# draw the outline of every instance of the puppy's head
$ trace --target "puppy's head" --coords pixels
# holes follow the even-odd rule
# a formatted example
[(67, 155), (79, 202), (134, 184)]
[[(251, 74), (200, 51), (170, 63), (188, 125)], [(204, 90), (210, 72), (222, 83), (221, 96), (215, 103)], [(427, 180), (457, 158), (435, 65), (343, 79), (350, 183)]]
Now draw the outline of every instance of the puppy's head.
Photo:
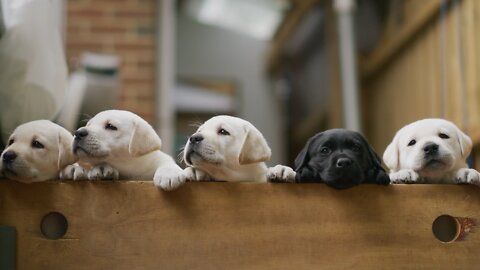
[(349, 188), (355, 185), (366, 182), (384, 184), (389, 183), (389, 179), (381, 165), (380, 159), (373, 149), (362, 135), (356, 132), (343, 129), (332, 129), (317, 134), (309, 139), (307, 143), (295, 160), (295, 169), (297, 173), (297, 181), (302, 182), (324, 182), (332, 187), (341, 189), (345, 188)]
[(109, 110), (98, 113), (96, 116), (89, 120), (85, 127), (79, 128), (75, 133), (73, 144), (73, 151), (79, 157), (81, 161), (87, 162), (93, 165), (103, 162), (107, 162), (113, 159), (126, 159), (141, 156), (160, 149), (161, 145), (161, 140), (151, 126), (143, 119), (137, 115), (128, 111), (116, 110)]
[(184, 152), (184, 160), (187, 165), (203, 169), (208, 172), (215, 170), (220, 166), (234, 168), (242, 165), (256, 163), (265, 161), (269, 159), (271, 155), (271, 151), (263, 135), (249, 122), (236, 117), (222, 115), (211, 118), (199, 127), (197, 131), (188, 139)]
[(71, 145), (73, 137), (66, 129), (48, 120), (38, 120), (23, 124), (17, 127), (9, 138), (8, 145), (1, 156), (0, 170), (5, 177), (22, 182), (35, 182), (58, 178), (60, 170), (76, 161), (72, 151)]
[(424, 177), (438, 177), (448, 172), (465, 166), (465, 161), (472, 149), (472, 140), (451, 122), (441, 119), (423, 119), (407, 125), (398, 131), (390, 144), (384, 153), (383, 158), (386, 165), (394, 172), (403, 169), (411, 169), (417, 172)]

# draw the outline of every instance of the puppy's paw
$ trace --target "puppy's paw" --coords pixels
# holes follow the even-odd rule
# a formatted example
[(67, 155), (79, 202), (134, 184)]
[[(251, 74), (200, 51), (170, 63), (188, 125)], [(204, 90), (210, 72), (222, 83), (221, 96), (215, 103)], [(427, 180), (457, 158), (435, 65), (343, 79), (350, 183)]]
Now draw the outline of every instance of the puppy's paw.
[(473, 169), (463, 168), (456, 172), (455, 178), (455, 182), (459, 184), (464, 183), (469, 184), (480, 185), (480, 173)]
[(76, 164), (71, 164), (73, 165), (69, 165), (62, 170), (60, 172), (59, 178), (63, 180), (67, 179), (80, 180), (85, 180), (87, 179), (87, 175), (86, 170), (82, 167)]
[(296, 172), (291, 168), (287, 166), (279, 165), (274, 166), (276, 167), (272, 167), (268, 168), (267, 173), (267, 180), (270, 182), (286, 182), (291, 183), (295, 182)]
[(158, 168), (155, 173), (153, 180), (155, 186), (167, 191), (170, 191), (176, 189), (185, 183), (187, 179), (185, 172), (179, 168)]
[(204, 172), (198, 169), (196, 169), (192, 167), (188, 167), (183, 170), (188, 181), (214, 181), (214, 179)]
[(106, 165), (102, 165), (96, 166), (89, 170), (87, 173), (88, 180), (115, 180), (119, 179), (119, 171), (109, 165), (104, 164)]
[(403, 170), (401, 170), (397, 172), (393, 173), (390, 174), (390, 180), (392, 184), (408, 184), (417, 183), (419, 179), (419, 175), (415, 171), (407, 169)]

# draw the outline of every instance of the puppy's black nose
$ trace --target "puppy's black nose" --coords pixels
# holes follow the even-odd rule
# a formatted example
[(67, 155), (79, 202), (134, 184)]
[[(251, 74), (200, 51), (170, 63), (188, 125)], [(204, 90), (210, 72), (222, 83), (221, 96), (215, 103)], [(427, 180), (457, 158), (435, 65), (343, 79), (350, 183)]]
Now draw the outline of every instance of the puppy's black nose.
[(339, 158), (336, 163), (336, 167), (339, 168), (345, 168), (349, 167), (352, 163), (352, 161), (350, 159), (346, 158)]
[(426, 145), (425, 145), (423, 149), (426, 155), (427, 154), (436, 154), (438, 152), (439, 146), (439, 145), (434, 143), (430, 143)]
[(81, 128), (77, 130), (74, 135), (75, 135), (75, 140), (80, 140), (88, 135), (88, 130), (84, 128)]
[(13, 162), (17, 157), (17, 154), (15, 152), (11, 151), (8, 151), (3, 154), (3, 162), (8, 164)]
[(189, 138), (190, 142), (190, 143), (195, 144), (200, 142), (203, 141), (204, 137), (203, 136), (199, 134), (196, 134), (194, 135)]

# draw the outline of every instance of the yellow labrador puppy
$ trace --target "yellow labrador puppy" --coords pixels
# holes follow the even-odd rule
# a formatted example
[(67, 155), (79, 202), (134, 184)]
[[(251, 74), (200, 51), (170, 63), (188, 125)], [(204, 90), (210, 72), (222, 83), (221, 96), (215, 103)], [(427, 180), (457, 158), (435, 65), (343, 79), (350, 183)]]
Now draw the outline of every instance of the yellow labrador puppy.
[(463, 183), (480, 184), (480, 175), (475, 169), (469, 169), (466, 163), (466, 159), (470, 153), (472, 148), (472, 142), (470, 138), (451, 122), (443, 119), (423, 119), (407, 125), (398, 131), (393, 140), (387, 148), (383, 156), (383, 160), (390, 170), (391, 183)]
[(9, 138), (7, 147), (1, 155), (0, 172), (7, 178), (27, 183), (36, 182), (54, 179), (58, 179), (60, 171), (69, 165), (75, 162), (76, 158), (73, 154), (71, 146), (74, 137), (64, 128), (48, 120), (37, 120), (20, 125), (16, 128)]
[(286, 182), (294, 182), (295, 178), (295, 172), (289, 167), (278, 165), (272, 168), (268, 168), (264, 162), (270, 159), (271, 151), (263, 135), (250, 122), (236, 117), (221, 115), (210, 119), (200, 126), (196, 132), (188, 140), (184, 150), (184, 160), (188, 167), (185, 171), (188, 179), (195, 180), (216, 180), (238, 182), (248, 181), (265, 182), (272, 180)]
[[(99, 113), (87, 122), (85, 127), (80, 128), (74, 133), (73, 151), (79, 158), (79, 163), (87, 169), (86, 176), (89, 180), (106, 179), (150, 179), (155, 178), (159, 181), (167, 177), (162, 183), (164, 189), (174, 189), (176, 183), (185, 181), (185, 179), (177, 179), (182, 177), (182, 170), (170, 156), (160, 151), (161, 145), (161, 140), (152, 127), (143, 119), (132, 112), (119, 110), (108, 110)], [(74, 176), (79, 166), (71, 166), (63, 178), (82, 178), (82, 175)], [(170, 177), (173, 173), (174, 177)]]

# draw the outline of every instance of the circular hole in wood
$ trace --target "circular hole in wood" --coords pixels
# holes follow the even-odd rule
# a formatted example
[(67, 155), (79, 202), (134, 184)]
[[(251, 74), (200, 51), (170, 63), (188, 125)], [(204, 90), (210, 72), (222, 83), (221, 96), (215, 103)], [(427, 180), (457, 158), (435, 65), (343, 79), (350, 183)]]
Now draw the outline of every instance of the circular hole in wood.
[(440, 241), (445, 243), (449, 243), (455, 241), (459, 234), (460, 227), (455, 217), (448, 215), (441, 215), (435, 219), (432, 225), (432, 231), (435, 237)]
[(68, 227), (68, 222), (65, 216), (58, 212), (50, 212), (43, 217), (41, 221), (40, 228), (42, 233), (47, 239), (54, 240), (58, 239), (62, 237), (66, 234)]

